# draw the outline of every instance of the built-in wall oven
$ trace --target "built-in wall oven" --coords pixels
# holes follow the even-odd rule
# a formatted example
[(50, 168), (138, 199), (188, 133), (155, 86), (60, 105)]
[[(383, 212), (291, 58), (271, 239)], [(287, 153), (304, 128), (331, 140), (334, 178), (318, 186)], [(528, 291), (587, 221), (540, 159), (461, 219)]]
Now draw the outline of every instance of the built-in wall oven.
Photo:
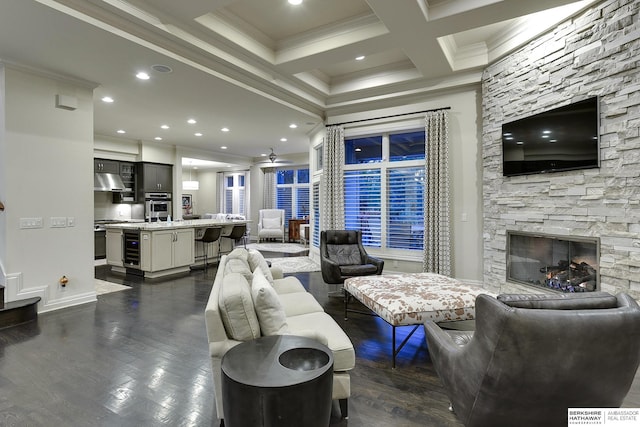
[(145, 221), (149, 222), (162, 221), (166, 221), (171, 212), (172, 207), (171, 200), (171, 193), (155, 192), (157, 193), (145, 193)]

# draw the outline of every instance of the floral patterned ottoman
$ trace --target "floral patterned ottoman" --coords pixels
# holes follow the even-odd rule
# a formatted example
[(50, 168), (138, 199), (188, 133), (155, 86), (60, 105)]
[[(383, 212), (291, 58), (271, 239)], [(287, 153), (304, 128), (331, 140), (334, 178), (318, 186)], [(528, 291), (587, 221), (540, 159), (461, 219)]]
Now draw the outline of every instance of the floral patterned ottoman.
[[(345, 295), (345, 319), (347, 319), (348, 308), (349, 296), (353, 296), (368, 308), (392, 326), (393, 330), (393, 366), (395, 369), (395, 357), (416, 329), (426, 320), (432, 320), (436, 322), (443, 322), (475, 319), (475, 299), (480, 293), (491, 294), (479, 286), (469, 285), (445, 276), (433, 273), (404, 273), (400, 274), (356, 277), (347, 279), (344, 283)], [(415, 327), (397, 349), (395, 343), (396, 327), (414, 325)]]

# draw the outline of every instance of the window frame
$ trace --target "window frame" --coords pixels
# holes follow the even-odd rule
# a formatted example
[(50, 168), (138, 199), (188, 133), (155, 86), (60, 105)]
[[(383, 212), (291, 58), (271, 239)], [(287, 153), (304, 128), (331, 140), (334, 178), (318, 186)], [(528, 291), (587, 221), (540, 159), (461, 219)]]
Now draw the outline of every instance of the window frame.
[(374, 246), (366, 246), (367, 250), (374, 254), (393, 257), (397, 259), (416, 260), (422, 259), (423, 248), (415, 249), (389, 248), (387, 240), (387, 231), (389, 211), (388, 188), (388, 182), (389, 170), (394, 169), (402, 169), (412, 167), (418, 167), (425, 168), (426, 162), (426, 151), (425, 154), (425, 159), (413, 160), (390, 161), (389, 156), (389, 135), (394, 134), (424, 131), (424, 127), (419, 127), (416, 122), (416, 125), (405, 124), (405, 126), (393, 125), (386, 127), (377, 126), (367, 130), (362, 129), (358, 132), (345, 132), (345, 140), (370, 136), (382, 136), (382, 161), (373, 163), (351, 164), (346, 164), (346, 155), (343, 161), (343, 169), (346, 177), (347, 171), (369, 170), (380, 169), (381, 184), (380, 193), (380, 210), (381, 214), (380, 247)]

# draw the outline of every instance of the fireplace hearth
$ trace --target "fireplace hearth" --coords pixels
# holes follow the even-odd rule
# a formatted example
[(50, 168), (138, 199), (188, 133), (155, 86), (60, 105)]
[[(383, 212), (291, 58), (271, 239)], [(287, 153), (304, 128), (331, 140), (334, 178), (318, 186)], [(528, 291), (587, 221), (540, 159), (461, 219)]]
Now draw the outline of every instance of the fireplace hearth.
[(533, 233), (514, 232), (508, 231), (507, 236), (507, 280), (535, 287), (555, 290), (561, 292), (590, 292), (599, 290), (599, 276), (598, 272), (599, 256), (599, 239), (568, 236), (562, 236)]

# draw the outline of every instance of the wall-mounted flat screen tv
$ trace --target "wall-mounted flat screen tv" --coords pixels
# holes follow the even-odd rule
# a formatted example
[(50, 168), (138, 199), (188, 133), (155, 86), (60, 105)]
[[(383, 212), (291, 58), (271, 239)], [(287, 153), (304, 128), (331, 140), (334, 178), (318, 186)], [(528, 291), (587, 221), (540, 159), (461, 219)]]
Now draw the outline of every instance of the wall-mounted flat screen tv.
[(503, 158), (503, 175), (508, 176), (554, 172), (579, 169), (595, 168), (599, 167), (599, 110), (598, 96), (587, 99), (504, 124), (502, 128)]

